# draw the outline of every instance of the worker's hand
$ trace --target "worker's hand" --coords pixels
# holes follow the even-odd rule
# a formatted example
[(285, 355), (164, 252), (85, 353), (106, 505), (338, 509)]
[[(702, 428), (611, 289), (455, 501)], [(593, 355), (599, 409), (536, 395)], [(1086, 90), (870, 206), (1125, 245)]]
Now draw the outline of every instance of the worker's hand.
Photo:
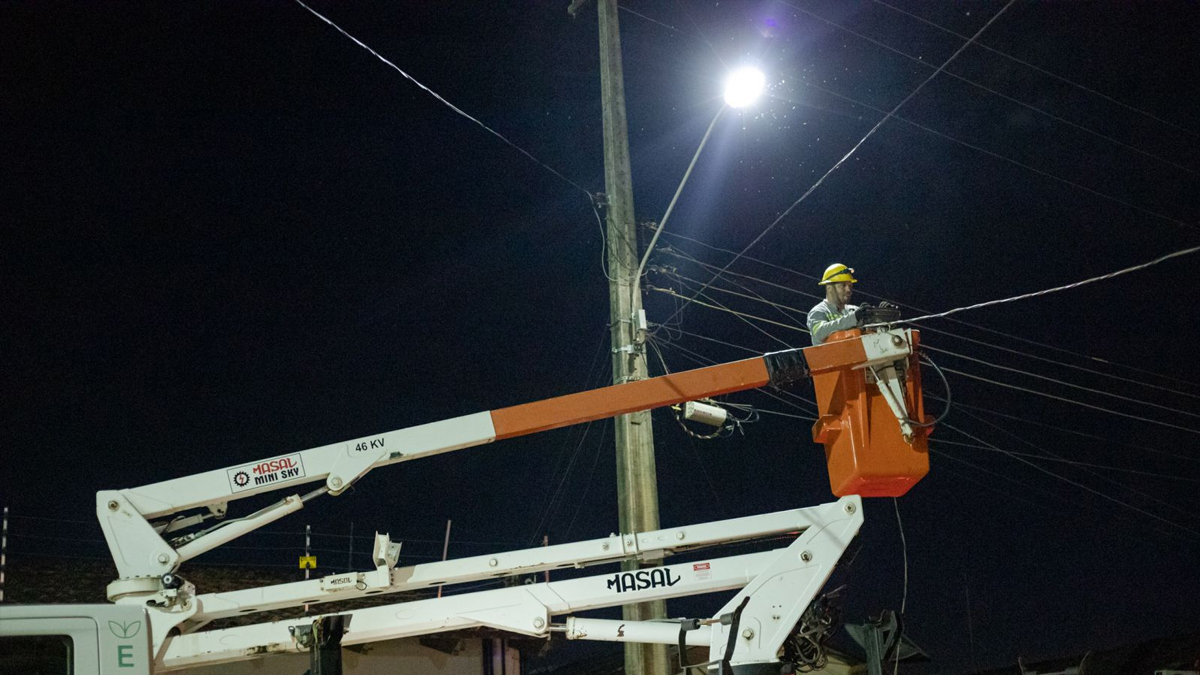
[(866, 312), (871, 306), (867, 304), (863, 304), (857, 308), (854, 313), (855, 318), (857, 327), (863, 325), (865, 318)]
[(887, 301), (881, 301), (878, 306), (881, 309), (899, 309), (898, 305), (896, 305)]

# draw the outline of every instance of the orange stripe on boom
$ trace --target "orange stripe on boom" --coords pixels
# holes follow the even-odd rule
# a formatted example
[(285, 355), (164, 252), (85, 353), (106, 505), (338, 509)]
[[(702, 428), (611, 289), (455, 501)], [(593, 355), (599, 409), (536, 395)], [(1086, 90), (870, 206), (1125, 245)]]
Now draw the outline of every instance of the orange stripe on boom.
[(763, 357), (750, 359), (621, 384), (491, 411), (496, 440), (514, 437), (620, 415), (763, 386), (769, 382), (768, 372)]

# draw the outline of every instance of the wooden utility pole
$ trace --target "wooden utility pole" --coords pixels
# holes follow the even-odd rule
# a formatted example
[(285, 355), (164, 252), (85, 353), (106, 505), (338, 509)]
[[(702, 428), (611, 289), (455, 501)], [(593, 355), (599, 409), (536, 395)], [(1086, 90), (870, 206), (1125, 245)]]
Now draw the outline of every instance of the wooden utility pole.
[[(639, 262), (628, 143), (617, 0), (598, 0), (604, 155), (607, 210), (607, 267), (610, 280), (610, 310), (613, 381), (619, 383), (648, 377), (644, 340), (645, 330), (638, 327), (642, 304), (636, 279)], [(652, 425), (649, 410), (617, 417), (615, 421), (619, 522), (622, 532), (644, 532), (659, 529), (658, 496)], [(670, 672), (666, 646), (627, 643), (625, 654), (625, 675), (666, 675)], [(628, 622), (666, 617), (665, 601), (623, 606), (623, 616)], [(575, 0), (570, 7), (573, 15), (584, 0)], [(626, 563), (626, 569), (637, 569), (637, 562)]]

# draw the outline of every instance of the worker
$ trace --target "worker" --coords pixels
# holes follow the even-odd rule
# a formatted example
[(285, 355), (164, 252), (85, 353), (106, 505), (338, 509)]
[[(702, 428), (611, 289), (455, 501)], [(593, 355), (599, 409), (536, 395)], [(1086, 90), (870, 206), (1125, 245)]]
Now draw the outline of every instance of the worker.
[(825, 299), (810, 310), (807, 316), (807, 325), (814, 345), (821, 345), (833, 332), (850, 329), (860, 325), (865, 310), (861, 307), (849, 304), (853, 291), (853, 285), (858, 281), (853, 277), (854, 269), (840, 263), (834, 263), (826, 269), (819, 284), (826, 289)]

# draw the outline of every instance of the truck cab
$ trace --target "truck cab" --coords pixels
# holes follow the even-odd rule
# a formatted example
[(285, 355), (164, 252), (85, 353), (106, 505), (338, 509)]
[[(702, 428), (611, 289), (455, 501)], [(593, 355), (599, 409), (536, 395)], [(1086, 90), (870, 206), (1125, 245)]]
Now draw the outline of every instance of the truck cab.
[(0, 675), (150, 675), (153, 671), (151, 655), (152, 644), (147, 613), (144, 608), (131, 605), (90, 604), (80, 605), (0, 606)]

